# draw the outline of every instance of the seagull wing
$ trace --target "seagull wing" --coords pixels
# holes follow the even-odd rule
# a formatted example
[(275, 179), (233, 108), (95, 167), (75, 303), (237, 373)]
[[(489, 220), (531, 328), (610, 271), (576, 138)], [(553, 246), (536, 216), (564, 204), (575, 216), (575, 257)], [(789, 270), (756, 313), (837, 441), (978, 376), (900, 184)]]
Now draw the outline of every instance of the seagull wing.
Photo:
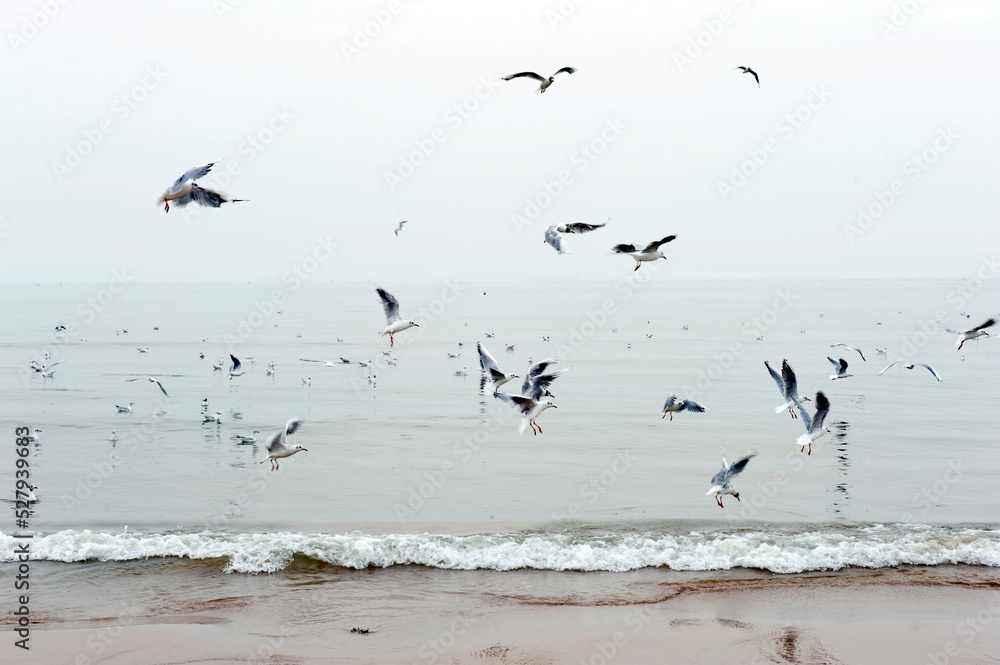
[(670, 235), (660, 240), (651, 242), (644, 248), (643, 252), (651, 252), (655, 251), (663, 244), (673, 241), (676, 237), (676, 235)]
[(557, 226), (553, 225), (547, 228), (545, 232), (545, 242), (554, 248), (559, 254), (569, 253), (563, 249), (562, 242), (562, 237), (557, 230)]
[(298, 429), (306, 421), (296, 418), (288, 420), (285, 426), (284, 432), (286, 436), (294, 434)]
[(994, 325), (996, 322), (995, 318), (990, 318), (980, 325), (970, 330), (969, 332), (974, 332), (986, 329)]
[(760, 88), (760, 84), (758, 75), (754, 70), (747, 68), (747, 72), (753, 75), (758, 85)]
[(702, 405), (692, 400), (683, 400), (683, 410), (694, 412), (705, 412), (706, 408)]
[(556, 71), (553, 75), (554, 76), (564, 72), (566, 73), (573, 74), (577, 71), (576, 68), (567, 66), (560, 69)]
[(727, 470), (727, 480), (741, 473), (745, 468), (750, 460), (758, 454), (754, 451), (751, 451), (741, 458), (732, 463)]
[(400, 319), (399, 312), (399, 302), (393, 295), (381, 288), (377, 288), (377, 292), (382, 301), (386, 318), (387, 325), (391, 324), (395, 321)]
[(782, 374), (781, 374), (784, 387), (784, 391), (783, 394), (786, 398), (797, 397), (797, 378), (794, 372), (786, 360), (783, 360), (782, 367)]
[(192, 189), (190, 193), (176, 201), (174, 205), (183, 206), (190, 202), (194, 202), (203, 206), (217, 208), (226, 202), (239, 201), (238, 199), (231, 199), (227, 196), (221, 193), (211, 190), (203, 188), (197, 185), (192, 185)]
[(153, 382), (158, 386), (161, 391), (165, 396), (169, 397), (168, 393), (160, 382), (160, 381), (150, 376), (149, 380)]
[(785, 382), (781, 376), (769, 365), (768, 361), (765, 360), (764, 363), (770, 375), (777, 385), (782, 396), (787, 396), (787, 391)]
[(848, 362), (844, 358), (840, 358), (839, 361), (839, 370), (837, 370), (841, 373), (846, 373), (846, 372), (848, 366)]
[(839, 370), (840, 364), (838, 361), (828, 356), (828, 361), (832, 363), (835, 369), (835, 370)]
[(496, 397), (510, 404), (520, 412), (523, 414), (527, 414), (536, 404), (535, 400), (524, 396), (517, 396), (505, 393), (499, 393)]
[(553, 364), (557, 361), (552, 358), (548, 358), (532, 365), (526, 375), (522, 385), (522, 395), (527, 395), (531, 389), (533, 381), (546, 370), (549, 365)]
[(565, 225), (567, 232), (572, 233), (584, 233), (592, 231), (605, 226), (607, 222), (599, 224), (591, 224), (579, 222), (576, 222)]
[(477, 349), (479, 353), (481, 370), (490, 372), (495, 371), (499, 372), (499, 368), (498, 364), (489, 352), (483, 346), (481, 342), (477, 342)]
[(903, 363), (905, 361), (899, 360), (893, 362), (888, 365), (878, 373), (878, 376), (880, 376), (890, 368), (897, 364)]
[(941, 378), (937, 373), (929, 364), (923, 363), (917, 363), (915, 364), (926, 368), (939, 382), (943, 380)]
[(537, 376), (533, 379), (532, 384), (528, 393), (522, 393), (537, 401), (541, 399), (544, 394), (555, 379), (559, 377), (567, 369), (560, 369)]
[(665, 410), (677, 403), (677, 399), (676, 395), (671, 394), (666, 400), (662, 410)]
[(793, 402), (799, 412), (801, 420), (805, 428), (807, 433), (811, 431), (812, 421), (812, 417), (802, 403), (797, 399), (792, 399)]
[(524, 77), (529, 77), (544, 83), (547, 79), (533, 72), (521, 72), (519, 73), (513, 74), (505, 77), (501, 80), (507, 81), (511, 80), (515, 78)]
[(240, 361), (234, 355), (230, 354), (231, 359), (233, 364), (229, 372), (239, 372), (242, 366)]
[(823, 392), (821, 391), (816, 394), (816, 412), (808, 431), (820, 430), (827, 415), (830, 409), (830, 403)]
[(189, 180), (197, 180), (208, 174), (215, 163), (215, 162), (206, 165), (192, 168), (187, 171), (174, 182), (171, 188), (173, 190), (177, 190), (182, 185)]
[(612, 253), (621, 253), (626, 254), (636, 252), (637, 248), (632, 244), (618, 244), (612, 248)]

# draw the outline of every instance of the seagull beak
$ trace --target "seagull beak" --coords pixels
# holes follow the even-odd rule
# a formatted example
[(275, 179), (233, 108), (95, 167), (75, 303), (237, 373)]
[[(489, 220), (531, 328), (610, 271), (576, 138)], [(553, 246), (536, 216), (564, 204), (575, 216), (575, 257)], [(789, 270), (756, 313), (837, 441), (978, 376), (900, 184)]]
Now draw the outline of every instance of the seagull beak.
[(559, 408), (555, 405), (552, 405), (551, 409), (552, 408)]
[(739, 493), (737, 493), (733, 495), (738, 501), (742, 501), (740, 499)]

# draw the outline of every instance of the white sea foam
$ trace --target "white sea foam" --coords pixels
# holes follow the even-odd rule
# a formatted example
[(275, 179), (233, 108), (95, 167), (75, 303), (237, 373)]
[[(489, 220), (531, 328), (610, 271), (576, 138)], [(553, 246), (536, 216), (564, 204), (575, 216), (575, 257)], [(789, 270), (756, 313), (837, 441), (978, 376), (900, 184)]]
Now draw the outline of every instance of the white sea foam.
[[(273, 572), (287, 567), (296, 555), (350, 568), (381, 567), (413, 564), (445, 569), (620, 571), (663, 566), (678, 570), (720, 570), (740, 567), (787, 573), (855, 567), (872, 568), (912, 565), (966, 564), (1000, 567), (1000, 530), (916, 525), (871, 525), (865, 526), (788, 531), (687, 532), (675, 534), (651, 531), (598, 534), (566, 532), (463, 535), (407, 534), (370, 535), (361, 533), (329, 534), (273, 533), (236, 534), (218, 533), (129, 534), (86, 531), (66, 531), (35, 537), (31, 542), (32, 559), (56, 561), (123, 561), (163, 557), (226, 560), (225, 572), (256, 573)], [(0, 532), (0, 561), (11, 562), (15, 539)]]

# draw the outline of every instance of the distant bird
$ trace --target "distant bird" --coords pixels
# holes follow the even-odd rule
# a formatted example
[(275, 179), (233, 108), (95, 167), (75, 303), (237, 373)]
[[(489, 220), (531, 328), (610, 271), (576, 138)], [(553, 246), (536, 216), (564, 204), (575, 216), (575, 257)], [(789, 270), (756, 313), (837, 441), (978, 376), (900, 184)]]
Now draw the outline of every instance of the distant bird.
[(245, 373), (242, 369), (242, 365), (239, 359), (234, 356), (235, 355), (229, 354), (232, 361), (232, 364), (229, 369), (229, 376), (231, 381), (235, 377), (244, 375)]
[(141, 353), (148, 353), (149, 351), (149, 347), (145, 347), (143, 348), (137, 347), (137, 350)]
[(515, 349), (515, 345), (513, 344), (507, 344), (505, 348), (506, 352), (513, 352)]
[(837, 343), (831, 345), (831, 348), (841, 346), (845, 347), (847, 351), (854, 351), (858, 352), (864, 362), (866, 360), (863, 353), (860, 349), (845, 343)]
[(301, 378), (302, 384), (302, 385), (311, 386), (311, 377), (307, 377), (309, 378)]
[(746, 455), (732, 463), (731, 465), (727, 463), (724, 452), (722, 458), (722, 468), (711, 479), (712, 486), (705, 495), (715, 495), (716, 501), (720, 508), (724, 508), (722, 501), (722, 496), (728, 494), (733, 496), (740, 502), (739, 492), (737, 492), (731, 483), (732, 478), (739, 474), (744, 470), (750, 459), (756, 456), (756, 451), (750, 451)]
[(755, 71), (748, 67), (738, 66), (733, 69), (735, 70), (738, 69), (742, 71), (742, 73), (749, 74), (753, 75), (759, 87), (760, 87), (759, 79), (758, 75)]
[(805, 450), (805, 445), (809, 446), (809, 455), (811, 455), (811, 444), (823, 435), (828, 430), (823, 427), (823, 423), (830, 409), (830, 403), (822, 391), (816, 393), (816, 409), (815, 413), (812, 417), (800, 402), (795, 402), (807, 432), (798, 438), (796, 443), (803, 448), (799, 451)]
[(462, 366), (464, 367), (463, 368), (455, 371), (455, 375), (458, 376), (467, 376), (468, 372), (467, 371), (467, 367)]
[(130, 403), (126, 406), (115, 405), (119, 413), (132, 413), (134, 405), (134, 402), (128, 402)]
[(22, 489), (22, 490), (15, 489), (15, 500), (29, 503), (38, 501), (34, 491), (40, 488), (39, 487), (28, 483), (26, 491)]
[(878, 373), (879, 377), (890, 368), (898, 364), (903, 364), (904, 368), (912, 370), (916, 366), (920, 366), (925, 368), (935, 377), (937, 381), (941, 382), (942, 380), (935, 370), (928, 364), (922, 363), (905, 363), (902, 359), (891, 363)]
[(387, 326), (381, 333), (380, 337), (388, 334), (390, 337), (390, 346), (394, 345), (393, 335), (411, 327), (419, 327), (419, 325), (410, 320), (402, 320), (399, 314), (399, 302), (392, 294), (381, 288), (376, 288), (377, 292), (382, 301), (386, 318)]
[[(765, 359), (764, 363), (769, 373), (776, 383), (785, 401), (785, 403), (775, 409), (775, 413), (779, 413), (786, 408), (794, 420), (797, 417), (791, 407), (799, 401), (797, 389), (797, 380), (794, 372), (786, 360), (783, 360), (781, 376), (773, 369)], [(802, 401), (810, 401), (809, 397), (803, 397)]]
[(607, 223), (595, 224), (590, 224), (579, 222), (567, 224), (549, 226), (546, 230), (545, 234), (544, 241), (553, 247), (560, 254), (571, 253), (568, 249), (563, 249), (563, 244), (562, 233), (586, 233), (604, 227)]
[(493, 338), (495, 334), (496, 333), (484, 333), (487, 338)]
[(221, 417), (222, 413), (217, 411), (215, 414), (204, 413), (200, 414), (203, 419), (203, 423), (213, 422), (221, 424)]
[(252, 444), (256, 442), (256, 435), (261, 431), (255, 429), (250, 436), (235, 434), (231, 438), (240, 442), (238, 443), (245, 444)]
[(46, 374), (50, 375), (56, 366), (66, 361), (60, 360), (48, 365), (41, 364), (37, 360), (31, 359), (30, 364), (32, 370), (37, 373)]
[(510, 404), (521, 413), (524, 417), (519, 427), (519, 434), (522, 434), (526, 428), (530, 423), (534, 435), (542, 432), (541, 428), (537, 424), (535, 420), (543, 411), (549, 408), (557, 408), (553, 402), (547, 400), (543, 401), (538, 401), (530, 397), (513, 395), (505, 393), (498, 393), (496, 396), (500, 399)]
[(403, 229), (403, 225), (407, 223), (407, 220), (402, 220), (398, 225), (394, 231), (394, 235), (398, 236), (399, 232)]
[(977, 338), (981, 336), (989, 336), (989, 334), (984, 330), (996, 324), (996, 318), (990, 318), (977, 327), (964, 331), (958, 331), (947, 328), (944, 329), (950, 333), (960, 335), (960, 337), (957, 341), (957, 351), (961, 349), (965, 341)]
[(291, 456), (300, 451), (309, 451), (300, 445), (290, 446), (287, 441), (287, 437), (295, 433), (300, 426), (305, 422), (300, 419), (290, 419), (286, 424), (284, 428), (272, 434), (265, 443), (269, 455), (259, 463), (271, 460), (271, 471), (277, 470), (279, 467), (278, 459)]
[(115, 430), (111, 430), (113, 431), (107, 440), (113, 443), (117, 442), (119, 439), (117, 435)]
[(204, 397), (201, 405), (202, 411), (207, 411), (209, 404), (207, 396), (205, 399)]
[(674, 412), (679, 412), (684, 410), (694, 412), (704, 412), (708, 409), (693, 400), (678, 400), (677, 395), (671, 394), (667, 399), (662, 410), (663, 415), (660, 419), (665, 418), (669, 413), (672, 422)]
[(638, 270), (642, 262), (654, 261), (661, 258), (667, 259), (659, 247), (664, 244), (673, 241), (677, 235), (670, 235), (660, 240), (651, 242), (644, 248), (640, 250), (635, 246), (631, 244), (620, 244), (613, 247), (612, 252), (619, 254), (626, 254), (631, 256), (636, 260), (637, 264), (635, 270)]
[[(153, 377), (148, 377), (147, 380), (156, 384), (165, 396), (169, 397), (168, 393), (163, 386), (160, 381)], [(126, 382), (133, 382), (142, 379), (138, 378), (131, 379), (127, 379)]]
[(180, 176), (171, 187), (164, 192), (158, 199), (157, 204), (164, 204), (165, 212), (169, 212), (171, 200), (178, 207), (183, 207), (192, 202), (205, 206), (219, 208), (223, 203), (230, 202), (246, 201), (242, 199), (233, 199), (224, 194), (200, 187), (195, 181), (209, 173), (215, 162), (203, 166), (192, 168)]
[(31, 433), (27, 434), (24, 438), (31, 442), (38, 442), (40, 439), (40, 435), (42, 430), (36, 427)]
[(480, 359), (480, 366), (483, 372), (489, 377), (492, 382), (493, 394), (497, 395), (499, 387), (512, 380), (520, 377), (514, 373), (507, 374), (502, 372), (497, 363), (490, 353), (485, 349), (481, 343), (477, 343), (477, 347)]
[(503, 81), (509, 81), (516, 78), (523, 77), (533, 78), (541, 83), (540, 88), (535, 92), (544, 93), (548, 87), (550, 87), (554, 81), (555, 76), (561, 73), (565, 72), (573, 75), (577, 70), (572, 67), (563, 67), (557, 71), (551, 76), (547, 78), (541, 76), (533, 72), (522, 72), (503, 77)]
[(40, 373), (43, 378), (53, 378), (56, 370), (54, 365), (59, 363), (54, 363), (53, 366), (50, 366), (41, 371)]
[(832, 380), (846, 378), (853, 376), (853, 375), (847, 373), (848, 364), (846, 360), (842, 358), (839, 359), (839, 362), (828, 356), (828, 359), (833, 365), (837, 374), (831, 375), (830, 378)]

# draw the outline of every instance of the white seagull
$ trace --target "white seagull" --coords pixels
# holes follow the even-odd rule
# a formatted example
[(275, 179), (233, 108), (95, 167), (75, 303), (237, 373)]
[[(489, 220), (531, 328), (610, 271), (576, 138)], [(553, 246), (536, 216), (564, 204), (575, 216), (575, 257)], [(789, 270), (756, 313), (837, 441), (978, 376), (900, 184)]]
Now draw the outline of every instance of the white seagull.
[(397, 236), (402, 229), (404, 224), (407, 223), (407, 220), (402, 220), (398, 225), (394, 231), (394, 234)]
[(480, 342), (476, 342), (480, 358), (480, 366), (483, 372), (488, 375), (492, 382), (493, 394), (497, 396), (499, 387), (512, 380), (520, 377), (514, 373), (507, 374), (502, 372), (497, 363), (490, 353), (486, 350)]
[[(168, 393), (163, 386), (160, 381), (153, 377), (148, 377), (147, 380), (156, 384), (165, 396), (169, 397)], [(131, 379), (127, 379), (126, 382), (133, 382), (142, 379), (138, 378)]]
[(642, 262), (654, 261), (661, 258), (666, 259), (666, 257), (659, 248), (664, 244), (673, 241), (677, 235), (670, 235), (660, 240), (651, 242), (647, 246), (640, 250), (635, 245), (629, 244), (618, 244), (612, 248), (612, 252), (618, 254), (626, 254), (631, 256), (636, 260), (637, 264), (635, 270), (638, 270)]
[(295, 432), (304, 422), (304, 420), (298, 419), (292, 419), (286, 422), (285, 428), (274, 433), (270, 436), (265, 444), (269, 455), (259, 463), (271, 460), (271, 470), (273, 471), (279, 468), (278, 459), (291, 456), (300, 451), (309, 451), (300, 445), (289, 446), (287, 442), (287, 437)]
[(128, 402), (130, 403), (126, 406), (115, 405), (119, 413), (132, 413), (134, 405), (134, 402)]
[(519, 434), (523, 434), (526, 427), (530, 424), (535, 435), (543, 430), (534, 421), (542, 412), (548, 408), (557, 408), (553, 402), (547, 400), (543, 401), (538, 401), (530, 397), (522, 396), (517, 396), (505, 393), (499, 393), (495, 396), (510, 404), (524, 416), (519, 427)]
[(234, 434), (232, 438), (242, 444), (252, 444), (256, 442), (256, 436), (261, 430), (253, 430), (252, 434), (248, 436), (238, 434)]
[(30, 442), (38, 442), (40, 438), (40, 433), (43, 431), (39, 428), (35, 428), (32, 433), (30, 433), (23, 438), (27, 439)]
[(671, 422), (672, 421), (674, 412), (679, 412), (685, 410), (693, 412), (705, 412), (707, 408), (692, 400), (678, 400), (677, 395), (671, 394), (667, 399), (662, 410), (663, 416), (660, 418), (666, 418), (669, 412)]
[(522, 384), (521, 395), (525, 396), (537, 401), (544, 397), (555, 397), (548, 389), (552, 382), (569, 368), (547, 371), (548, 367), (557, 362), (554, 358), (549, 358), (538, 362), (530, 366), (529, 370)]
[[(40, 488), (31, 484), (27, 484), (27, 491), (15, 489), (15, 500), (29, 503), (38, 501), (34, 491)], [(23, 496), (26, 498), (19, 498)]]
[(215, 414), (204, 413), (200, 414), (203, 419), (203, 423), (213, 422), (221, 424), (221, 417), (222, 413), (217, 411)]
[(830, 378), (832, 380), (846, 378), (853, 376), (852, 374), (848, 374), (847, 371), (848, 364), (846, 360), (840, 357), (839, 361), (828, 356), (828, 360), (832, 363), (837, 374), (831, 375)]
[(846, 350), (850, 351), (854, 351), (858, 352), (861, 357), (863, 361), (866, 361), (862, 351), (860, 349), (848, 344), (844, 343), (831, 344), (831, 348), (837, 347), (841, 346), (846, 348)]
[(239, 359), (234, 356), (235, 355), (230, 354), (232, 362), (228, 373), (231, 381), (235, 377), (244, 375), (245, 373), (242, 369), (242, 365)]
[(164, 191), (157, 201), (157, 204), (164, 204), (165, 212), (169, 212), (171, 200), (178, 207), (184, 207), (189, 203), (195, 202), (203, 206), (220, 207), (222, 203), (230, 202), (247, 201), (242, 199), (233, 199), (224, 194), (200, 187), (195, 181), (209, 173), (215, 162), (203, 166), (192, 168), (179, 177), (170, 188)]
[[(779, 413), (786, 408), (794, 420), (797, 417), (791, 407), (800, 400), (797, 391), (797, 380), (794, 372), (786, 360), (783, 360), (781, 376), (773, 369), (765, 359), (764, 363), (771, 376), (775, 381), (785, 401), (785, 403), (775, 409), (775, 413)], [(809, 397), (804, 397), (801, 401), (811, 401)]]
[(533, 72), (522, 72), (503, 77), (502, 80), (507, 81), (521, 77), (527, 77), (535, 79), (541, 83), (540, 88), (535, 92), (544, 93), (548, 87), (550, 87), (554, 81), (555, 76), (561, 73), (565, 72), (573, 75), (577, 70), (572, 67), (563, 67), (557, 71), (551, 76), (547, 78), (539, 75)]
[(599, 224), (590, 224), (579, 222), (567, 224), (553, 225), (548, 227), (545, 232), (544, 242), (548, 243), (560, 254), (565, 254), (572, 253), (567, 249), (563, 249), (562, 233), (586, 233), (605, 226), (607, 222)]
[(923, 363), (907, 363), (901, 360), (898, 360), (891, 363), (878, 373), (879, 377), (890, 368), (898, 364), (903, 364), (904, 368), (912, 370), (916, 366), (920, 366), (926, 368), (940, 383), (942, 380), (938, 374), (929, 364)]
[(56, 366), (64, 362), (64, 360), (60, 360), (48, 365), (40, 364), (37, 360), (31, 359), (31, 369), (35, 372), (51, 376), (52, 372)]
[(717, 502), (720, 508), (724, 508), (721, 497), (727, 494), (734, 496), (740, 502), (739, 493), (731, 484), (731, 479), (743, 471), (750, 460), (757, 455), (756, 451), (750, 451), (746, 455), (732, 463), (731, 465), (727, 463), (724, 452), (722, 456), (722, 469), (711, 478), (712, 486), (705, 495), (710, 495), (714, 494)]
[(796, 443), (802, 447), (801, 453), (808, 444), (809, 448), (809, 455), (811, 455), (811, 444), (829, 430), (823, 428), (823, 423), (830, 409), (830, 403), (822, 391), (816, 393), (816, 411), (814, 415), (810, 416), (807, 410), (800, 402), (796, 402), (796, 405), (799, 410), (803, 424), (804, 424), (807, 432), (798, 438)]
[(969, 330), (963, 331), (958, 331), (947, 328), (944, 329), (950, 333), (960, 335), (957, 341), (957, 350), (961, 349), (965, 341), (977, 338), (981, 336), (989, 336), (989, 334), (984, 330), (996, 324), (996, 318), (990, 318), (978, 326)]
[(390, 347), (394, 344), (393, 335), (411, 327), (419, 327), (419, 325), (410, 320), (403, 320), (399, 314), (399, 302), (392, 294), (381, 288), (377, 288), (378, 294), (382, 301), (386, 317), (387, 327), (382, 331), (380, 336), (385, 336), (387, 333), (390, 337)]
[(113, 443), (117, 442), (119, 439), (117, 435), (115, 430), (111, 430), (113, 431), (107, 440)]

